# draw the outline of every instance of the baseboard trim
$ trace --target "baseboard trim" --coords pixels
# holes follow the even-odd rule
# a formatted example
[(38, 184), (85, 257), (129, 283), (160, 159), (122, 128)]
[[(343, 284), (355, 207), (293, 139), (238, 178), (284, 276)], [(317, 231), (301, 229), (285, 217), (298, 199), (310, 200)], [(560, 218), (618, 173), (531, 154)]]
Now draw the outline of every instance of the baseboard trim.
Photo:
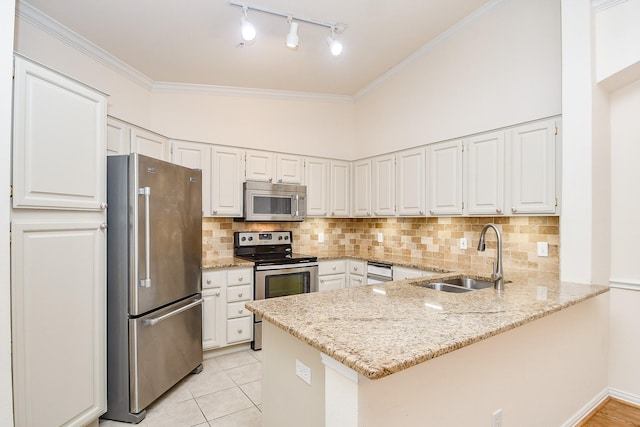
[(582, 421), (606, 399), (610, 397), (638, 406), (640, 406), (640, 397), (623, 391), (611, 388), (607, 388), (600, 392), (567, 421), (560, 426), (563, 427), (573, 427)]

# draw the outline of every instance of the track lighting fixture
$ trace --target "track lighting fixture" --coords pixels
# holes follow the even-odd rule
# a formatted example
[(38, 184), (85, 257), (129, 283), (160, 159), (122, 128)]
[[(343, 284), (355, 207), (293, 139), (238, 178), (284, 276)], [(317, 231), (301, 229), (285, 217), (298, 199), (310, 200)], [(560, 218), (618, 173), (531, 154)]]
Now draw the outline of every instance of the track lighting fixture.
[(243, 14), (241, 18), (241, 31), (242, 39), (241, 46), (246, 42), (254, 40), (256, 36), (256, 28), (248, 21), (247, 14), (248, 9), (286, 18), (289, 25), (289, 31), (286, 36), (285, 42), (286, 46), (292, 49), (296, 49), (299, 45), (298, 28), (300, 22), (326, 27), (330, 30), (330, 36), (327, 37), (326, 42), (332, 55), (337, 56), (341, 54), (343, 50), (343, 46), (341, 42), (335, 38), (335, 34), (340, 34), (347, 28), (346, 24), (340, 23), (332, 24), (310, 19), (295, 17), (289, 14), (254, 6), (249, 6), (238, 2), (234, 0), (230, 0), (229, 5), (242, 8)]
[(243, 15), (241, 18), (241, 34), (243, 41), (249, 42), (255, 39), (256, 35), (256, 30), (254, 26), (247, 19), (247, 14), (248, 8), (245, 6), (243, 6)]
[(292, 49), (297, 49), (299, 42), (299, 38), (297, 33), (298, 27), (298, 23), (294, 22), (293, 21), (292, 17), (288, 17), (287, 20), (290, 24), (290, 28), (289, 32), (286, 37), (286, 46)]

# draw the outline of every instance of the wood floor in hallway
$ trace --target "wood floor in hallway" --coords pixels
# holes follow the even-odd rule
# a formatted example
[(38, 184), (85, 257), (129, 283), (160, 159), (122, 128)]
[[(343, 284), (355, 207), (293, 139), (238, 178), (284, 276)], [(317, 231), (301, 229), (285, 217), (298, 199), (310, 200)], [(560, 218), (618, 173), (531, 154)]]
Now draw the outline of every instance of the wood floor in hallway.
[(640, 426), (640, 407), (612, 398), (607, 398), (604, 402), (589, 415), (586, 419), (579, 423), (576, 427), (623, 427)]

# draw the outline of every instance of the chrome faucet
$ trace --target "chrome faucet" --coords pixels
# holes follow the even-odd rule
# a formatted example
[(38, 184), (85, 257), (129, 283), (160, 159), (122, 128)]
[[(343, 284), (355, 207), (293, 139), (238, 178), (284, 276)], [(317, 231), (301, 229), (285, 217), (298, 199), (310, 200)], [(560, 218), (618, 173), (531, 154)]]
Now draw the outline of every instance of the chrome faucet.
[(491, 223), (487, 223), (483, 228), (480, 235), (480, 238), (477, 249), (479, 251), (485, 251), (486, 247), (485, 240), (485, 236), (486, 232), (489, 228), (493, 228), (497, 236), (497, 259), (494, 263), (494, 270), (490, 278), (494, 281), (494, 288), (497, 290), (504, 290), (504, 282), (502, 262), (502, 240), (500, 231), (495, 224)]

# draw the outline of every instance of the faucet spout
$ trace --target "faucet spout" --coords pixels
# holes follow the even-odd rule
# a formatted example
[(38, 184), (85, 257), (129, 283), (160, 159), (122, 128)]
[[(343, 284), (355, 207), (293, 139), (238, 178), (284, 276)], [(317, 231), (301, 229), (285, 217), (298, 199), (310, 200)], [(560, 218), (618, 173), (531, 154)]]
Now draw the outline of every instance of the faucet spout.
[(487, 223), (483, 228), (481, 232), (479, 242), (477, 247), (478, 251), (482, 251), (486, 250), (485, 235), (488, 229), (491, 228), (495, 231), (497, 238), (497, 257), (491, 277), (494, 282), (494, 288), (497, 290), (502, 290), (504, 287), (504, 282), (502, 262), (502, 240), (501, 233), (497, 226), (492, 223)]

